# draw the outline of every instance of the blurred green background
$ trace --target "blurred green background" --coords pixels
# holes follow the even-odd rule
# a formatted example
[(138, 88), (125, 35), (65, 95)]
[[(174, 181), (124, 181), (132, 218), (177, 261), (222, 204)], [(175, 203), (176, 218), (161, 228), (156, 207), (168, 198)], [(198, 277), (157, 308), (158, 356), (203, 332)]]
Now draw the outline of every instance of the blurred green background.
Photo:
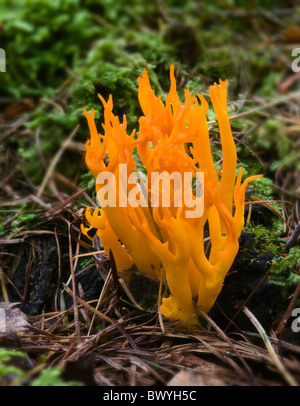
[[(298, 82), (294, 80), (290, 86), (283, 82), (291, 73), (292, 51), (300, 42), (300, 8), (295, 1), (242, 1), (226, 0), (212, 1), (180, 0), (152, 1), (131, 0), (126, 2), (106, 0), (3, 0), (1, 4), (0, 25), (0, 46), (6, 51), (6, 73), (2, 73), (0, 82), (2, 119), (4, 124), (22, 113), (26, 118), (27, 136), (5, 137), (3, 146), (8, 148), (11, 142), (15, 143), (22, 167), (34, 184), (39, 184), (44, 174), (45, 166), (73, 128), (79, 123), (80, 129), (76, 137), (77, 141), (85, 142), (88, 135), (82, 112), (83, 106), (97, 108), (99, 118), (102, 110), (96, 93), (100, 93), (106, 98), (112, 92), (115, 113), (121, 116), (126, 113), (130, 127), (135, 127), (140, 113), (137, 98), (137, 78), (146, 67), (156, 91), (163, 94), (169, 87), (169, 67), (172, 62), (176, 66), (178, 86), (182, 93), (184, 87), (189, 87), (192, 92), (207, 94), (208, 86), (220, 78), (229, 80), (229, 109), (231, 113), (255, 107), (261, 98), (268, 103), (284, 93), (297, 89)], [(272, 152), (272, 161), (286, 159), (291, 147), (290, 139), (282, 134), (281, 123), (271, 114), (254, 136), (250, 134), (251, 147), (255, 150)], [(248, 131), (249, 121), (242, 118), (235, 122), (239, 130)], [(38, 149), (34, 136), (36, 128), (40, 128)], [(63, 162), (70, 165), (68, 177), (76, 172), (71, 162)], [(261, 164), (256, 158), (255, 169), (259, 171)], [(267, 133), (257, 137), (258, 131)], [(255, 126), (257, 122), (249, 124)]]

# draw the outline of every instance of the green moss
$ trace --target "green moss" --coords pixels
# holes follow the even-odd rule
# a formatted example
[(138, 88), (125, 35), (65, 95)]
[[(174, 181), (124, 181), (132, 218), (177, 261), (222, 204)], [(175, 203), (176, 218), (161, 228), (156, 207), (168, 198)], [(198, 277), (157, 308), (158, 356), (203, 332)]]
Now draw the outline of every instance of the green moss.
[(300, 251), (298, 247), (293, 247), (286, 256), (282, 256), (275, 260), (268, 277), (269, 282), (275, 285), (278, 285), (282, 287), (284, 296), (287, 296), (287, 294), (290, 290), (290, 288), (295, 287), (300, 281), (300, 272), (299, 274), (300, 266)]
[[(267, 210), (269, 215), (259, 216), (259, 221), (263, 222), (264, 226), (266, 226), (274, 236), (278, 237), (282, 234), (284, 230), (285, 224), (283, 220), (280, 216), (283, 216), (282, 209), (280, 203), (269, 202), (276, 199), (276, 190), (273, 182), (270, 178), (266, 177), (262, 177), (251, 182), (247, 188), (249, 196), (253, 195), (263, 201), (267, 205), (271, 207), (275, 212), (274, 212), (269, 209), (264, 208), (265, 213)], [(245, 176), (248, 171), (243, 175)], [(251, 201), (251, 198), (248, 200)], [(260, 207), (263, 208), (263, 206)]]
[(80, 0), (55, 1), (43, 0), (23, 0), (19, 1), (9, 0), (2, 0), (1, 22), (5, 28), (0, 33), (1, 42), (5, 44), (8, 68), (1, 84), (3, 93), (17, 97), (27, 96), (52, 96), (57, 87), (61, 85), (66, 75), (65, 71), (67, 67), (71, 68), (78, 58), (82, 57), (85, 52), (85, 48), (93, 38), (103, 35), (103, 29), (93, 20), (89, 10), (82, 8)]
[(0, 348), (0, 383), (2, 378), (3, 379), (8, 381), (10, 386), (20, 386), (24, 383), (30, 386), (82, 386), (81, 382), (71, 381), (67, 382), (62, 379), (62, 374), (61, 368), (46, 368), (41, 371), (39, 375), (34, 378), (32, 378), (23, 370), (18, 366), (13, 365), (14, 360), (21, 358), (26, 358), (26, 354), (20, 351), (13, 350), (4, 348)]
[(15, 379), (20, 378), (25, 376), (24, 372), (19, 368), (13, 365), (8, 364), (15, 358), (25, 358), (25, 354), (19, 351), (9, 349), (1, 348), (0, 349), (0, 381), (7, 376), (15, 376)]
[(280, 244), (280, 240), (274, 231), (267, 228), (260, 224), (256, 225), (251, 222), (244, 229), (244, 231), (254, 235), (253, 246), (255, 252), (253, 257), (253, 261), (260, 256), (265, 253), (272, 253), (278, 255), (282, 253), (283, 249)]
[(30, 386), (63, 386), (83, 386), (83, 384), (79, 382), (74, 381), (70, 381), (66, 382), (62, 379), (61, 374), (61, 368), (45, 368), (36, 379), (33, 380)]

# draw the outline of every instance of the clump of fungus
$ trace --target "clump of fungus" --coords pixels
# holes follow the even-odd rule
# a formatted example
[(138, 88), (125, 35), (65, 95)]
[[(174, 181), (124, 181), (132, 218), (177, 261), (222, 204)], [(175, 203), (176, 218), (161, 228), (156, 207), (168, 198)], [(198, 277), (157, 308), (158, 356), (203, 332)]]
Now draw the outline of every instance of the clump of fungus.
[[(141, 273), (166, 281), (171, 295), (162, 299), (161, 313), (171, 321), (182, 320), (187, 326), (198, 323), (194, 302), (206, 313), (211, 309), (222, 287), (223, 281), (233, 262), (239, 247), (239, 237), (244, 225), (244, 202), (246, 185), (261, 175), (249, 177), (242, 184), (242, 169), (236, 177), (237, 154), (227, 111), (227, 81), (221, 80), (210, 87), (210, 97), (216, 116), (219, 128), (223, 155), (222, 169), (220, 175), (216, 170), (212, 157), (207, 120), (208, 104), (202, 95), (192, 97), (188, 89), (185, 90), (185, 101), (181, 102), (177, 93), (173, 64), (170, 71), (171, 86), (165, 104), (153, 92), (146, 70), (139, 79), (139, 102), (144, 115), (139, 120), (139, 132), (128, 134), (125, 114), (122, 123), (113, 113), (113, 103), (111, 95), (107, 102), (99, 95), (104, 108), (104, 134), (99, 134), (94, 121), (94, 109), (89, 113), (84, 109), (90, 132), (90, 139), (86, 144), (86, 164), (97, 180), (96, 189), (100, 209), (86, 209), (86, 218), (90, 225), (89, 229), (82, 225), (83, 233), (89, 237), (88, 231), (93, 228), (100, 239), (107, 254), (112, 251), (118, 272), (122, 274), (134, 265)], [(178, 203), (177, 195), (182, 194), (187, 183), (177, 186), (170, 182), (170, 200), (168, 205), (162, 205), (162, 183), (155, 189), (157, 193), (152, 193), (157, 181), (154, 172), (170, 176), (175, 173), (183, 178), (189, 172), (194, 180), (198, 173), (203, 173), (200, 193), (189, 183), (192, 199)], [(147, 178), (142, 188), (133, 152), (135, 148), (143, 164)], [(210, 241), (210, 254), (205, 254), (204, 237), (204, 226), (208, 230)], [(193, 202), (196, 208), (200, 198), (203, 206), (200, 217), (191, 207)], [(109, 202), (107, 196), (110, 192), (114, 193)]]

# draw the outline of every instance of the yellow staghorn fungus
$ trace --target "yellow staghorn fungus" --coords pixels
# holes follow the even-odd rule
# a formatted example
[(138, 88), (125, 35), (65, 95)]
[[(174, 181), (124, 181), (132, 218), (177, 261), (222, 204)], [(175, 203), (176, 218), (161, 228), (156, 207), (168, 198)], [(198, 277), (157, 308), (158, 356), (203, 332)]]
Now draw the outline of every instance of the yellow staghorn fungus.
[[(237, 155), (227, 110), (227, 81), (221, 80), (210, 87), (210, 97), (219, 126), (223, 157), (221, 175), (217, 173), (212, 157), (207, 120), (208, 104), (202, 95), (192, 97), (186, 88), (184, 104), (178, 98), (173, 64), (170, 69), (171, 87), (165, 103), (153, 93), (146, 70), (139, 79), (139, 102), (144, 115), (139, 118), (139, 132), (128, 135), (125, 114), (122, 123), (113, 113), (113, 103), (111, 95), (107, 102), (99, 95), (104, 108), (104, 134), (99, 134), (94, 121), (94, 110), (89, 113), (84, 109), (90, 132), (90, 139), (86, 144), (86, 164), (95, 177), (98, 202), (101, 207), (93, 212), (88, 208), (85, 215), (91, 227), (82, 226), (82, 230), (90, 239), (89, 230), (95, 229), (107, 254), (112, 251), (118, 271), (122, 275), (134, 265), (142, 273), (166, 281), (171, 295), (162, 299), (161, 313), (171, 321), (181, 320), (187, 326), (199, 323), (194, 306), (194, 300), (205, 313), (211, 309), (222, 287), (223, 281), (233, 262), (239, 247), (239, 237), (244, 225), (244, 201), (247, 184), (262, 175), (251, 176), (242, 183), (242, 169), (236, 177)], [(139, 176), (133, 154), (135, 147), (146, 171), (146, 180)], [(204, 242), (204, 227), (208, 228), (210, 240), (210, 252), (206, 256)]]

